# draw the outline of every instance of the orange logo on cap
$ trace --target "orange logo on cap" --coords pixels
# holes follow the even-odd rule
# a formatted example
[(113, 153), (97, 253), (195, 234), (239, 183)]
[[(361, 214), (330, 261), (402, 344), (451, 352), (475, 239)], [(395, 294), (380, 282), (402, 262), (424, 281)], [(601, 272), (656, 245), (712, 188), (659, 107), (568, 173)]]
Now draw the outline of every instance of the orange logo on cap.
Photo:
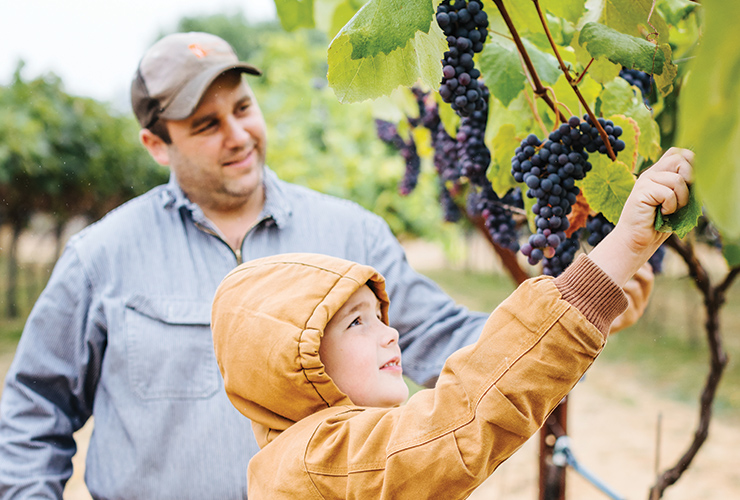
[(199, 58), (203, 58), (207, 56), (208, 52), (202, 47), (198, 44), (192, 44), (188, 46), (188, 48), (195, 56)]

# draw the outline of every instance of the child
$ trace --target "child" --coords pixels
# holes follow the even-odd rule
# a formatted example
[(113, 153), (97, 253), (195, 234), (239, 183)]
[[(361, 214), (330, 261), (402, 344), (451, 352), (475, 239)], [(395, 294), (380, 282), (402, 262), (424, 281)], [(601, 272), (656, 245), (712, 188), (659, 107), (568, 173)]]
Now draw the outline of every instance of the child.
[(408, 400), (402, 373), (398, 333), (388, 325), (388, 301), (382, 277), (370, 267), (327, 256), (307, 254), (278, 255), (242, 264), (223, 280), (214, 298), (212, 323), (215, 351), (229, 399), (240, 412), (250, 418), (261, 450), (248, 465), (249, 500), (296, 498), (396, 499), (465, 498), (540, 428), (548, 415), (577, 382), (603, 348), (611, 322), (627, 307), (622, 287), (668, 236), (653, 229), (656, 207), (668, 215), (687, 203), (693, 153), (673, 148), (637, 180), (616, 227), (589, 256), (581, 255), (559, 278), (539, 277), (526, 281), (492, 313), (478, 341), (449, 357), (434, 389), (422, 390)]

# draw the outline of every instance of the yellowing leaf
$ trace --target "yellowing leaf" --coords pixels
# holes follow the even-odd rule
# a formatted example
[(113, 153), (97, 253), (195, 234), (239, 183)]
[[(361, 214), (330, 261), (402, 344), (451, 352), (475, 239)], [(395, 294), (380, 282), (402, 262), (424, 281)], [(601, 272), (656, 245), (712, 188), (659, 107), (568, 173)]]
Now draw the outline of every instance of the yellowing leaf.
[(637, 123), (634, 119), (621, 115), (613, 115), (606, 118), (613, 122), (615, 126), (620, 126), (624, 133), (618, 138), (625, 142), (625, 149), (618, 153), (618, 157), (621, 162), (625, 163), (630, 171), (634, 172), (637, 165), (638, 157), (638, 148), (640, 132)]
[(625, 164), (620, 161), (612, 162), (606, 155), (591, 155), (592, 169), (579, 184), (589, 204), (594, 211), (600, 212), (611, 222), (616, 224), (627, 199), (635, 182), (634, 177)]

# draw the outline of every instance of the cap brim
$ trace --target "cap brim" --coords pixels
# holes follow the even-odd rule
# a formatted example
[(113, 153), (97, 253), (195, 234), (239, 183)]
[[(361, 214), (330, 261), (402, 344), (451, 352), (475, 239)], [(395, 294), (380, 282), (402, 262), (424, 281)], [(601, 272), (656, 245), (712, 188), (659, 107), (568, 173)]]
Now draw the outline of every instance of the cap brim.
[(213, 82), (223, 73), (232, 70), (259, 76), (263, 73), (254, 66), (244, 63), (239, 62), (226, 64), (212, 68), (208, 71), (202, 73), (195, 78), (186, 83), (177, 95), (159, 116), (168, 120), (181, 120), (190, 117), (197, 107), (203, 95)]

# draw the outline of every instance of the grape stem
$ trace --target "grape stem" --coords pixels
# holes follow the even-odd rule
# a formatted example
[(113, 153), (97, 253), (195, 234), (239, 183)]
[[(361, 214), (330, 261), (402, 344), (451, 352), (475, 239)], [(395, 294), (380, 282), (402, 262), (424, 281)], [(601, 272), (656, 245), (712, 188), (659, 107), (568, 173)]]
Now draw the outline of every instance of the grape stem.
[(500, 12), (511, 34), (519, 52), (524, 60), (525, 64), (533, 83), (535, 94), (545, 101), (551, 109), (555, 112), (557, 120), (563, 123), (567, 122), (567, 118), (560, 112), (555, 104), (549, 96), (540, 79), (517, 31), (503, 3), (503, 0), (493, 0)]
[(578, 87), (579, 80), (573, 80), (566, 65), (563, 60), (552, 37), (551, 33), (538, 0), (531, 0), (535, 6), (542, 25), (555, 55), (564, 74), (566, 79), (591, 119), (593, 125), (597, 128), (598, 132), (606, 147), (608, 155), (612, 161), (616, 161), (616, 156), (612, 148), (607, 134), (590, 108), (581, 93)]
[(575, 85), (581, 84), (580, 83), (585, 76), (592, 63), (593, 63), (595, 59), (593, 58), (592, 57), (588, 64), (584, 69), (583, 71), (578, 77), (575, 81)]

